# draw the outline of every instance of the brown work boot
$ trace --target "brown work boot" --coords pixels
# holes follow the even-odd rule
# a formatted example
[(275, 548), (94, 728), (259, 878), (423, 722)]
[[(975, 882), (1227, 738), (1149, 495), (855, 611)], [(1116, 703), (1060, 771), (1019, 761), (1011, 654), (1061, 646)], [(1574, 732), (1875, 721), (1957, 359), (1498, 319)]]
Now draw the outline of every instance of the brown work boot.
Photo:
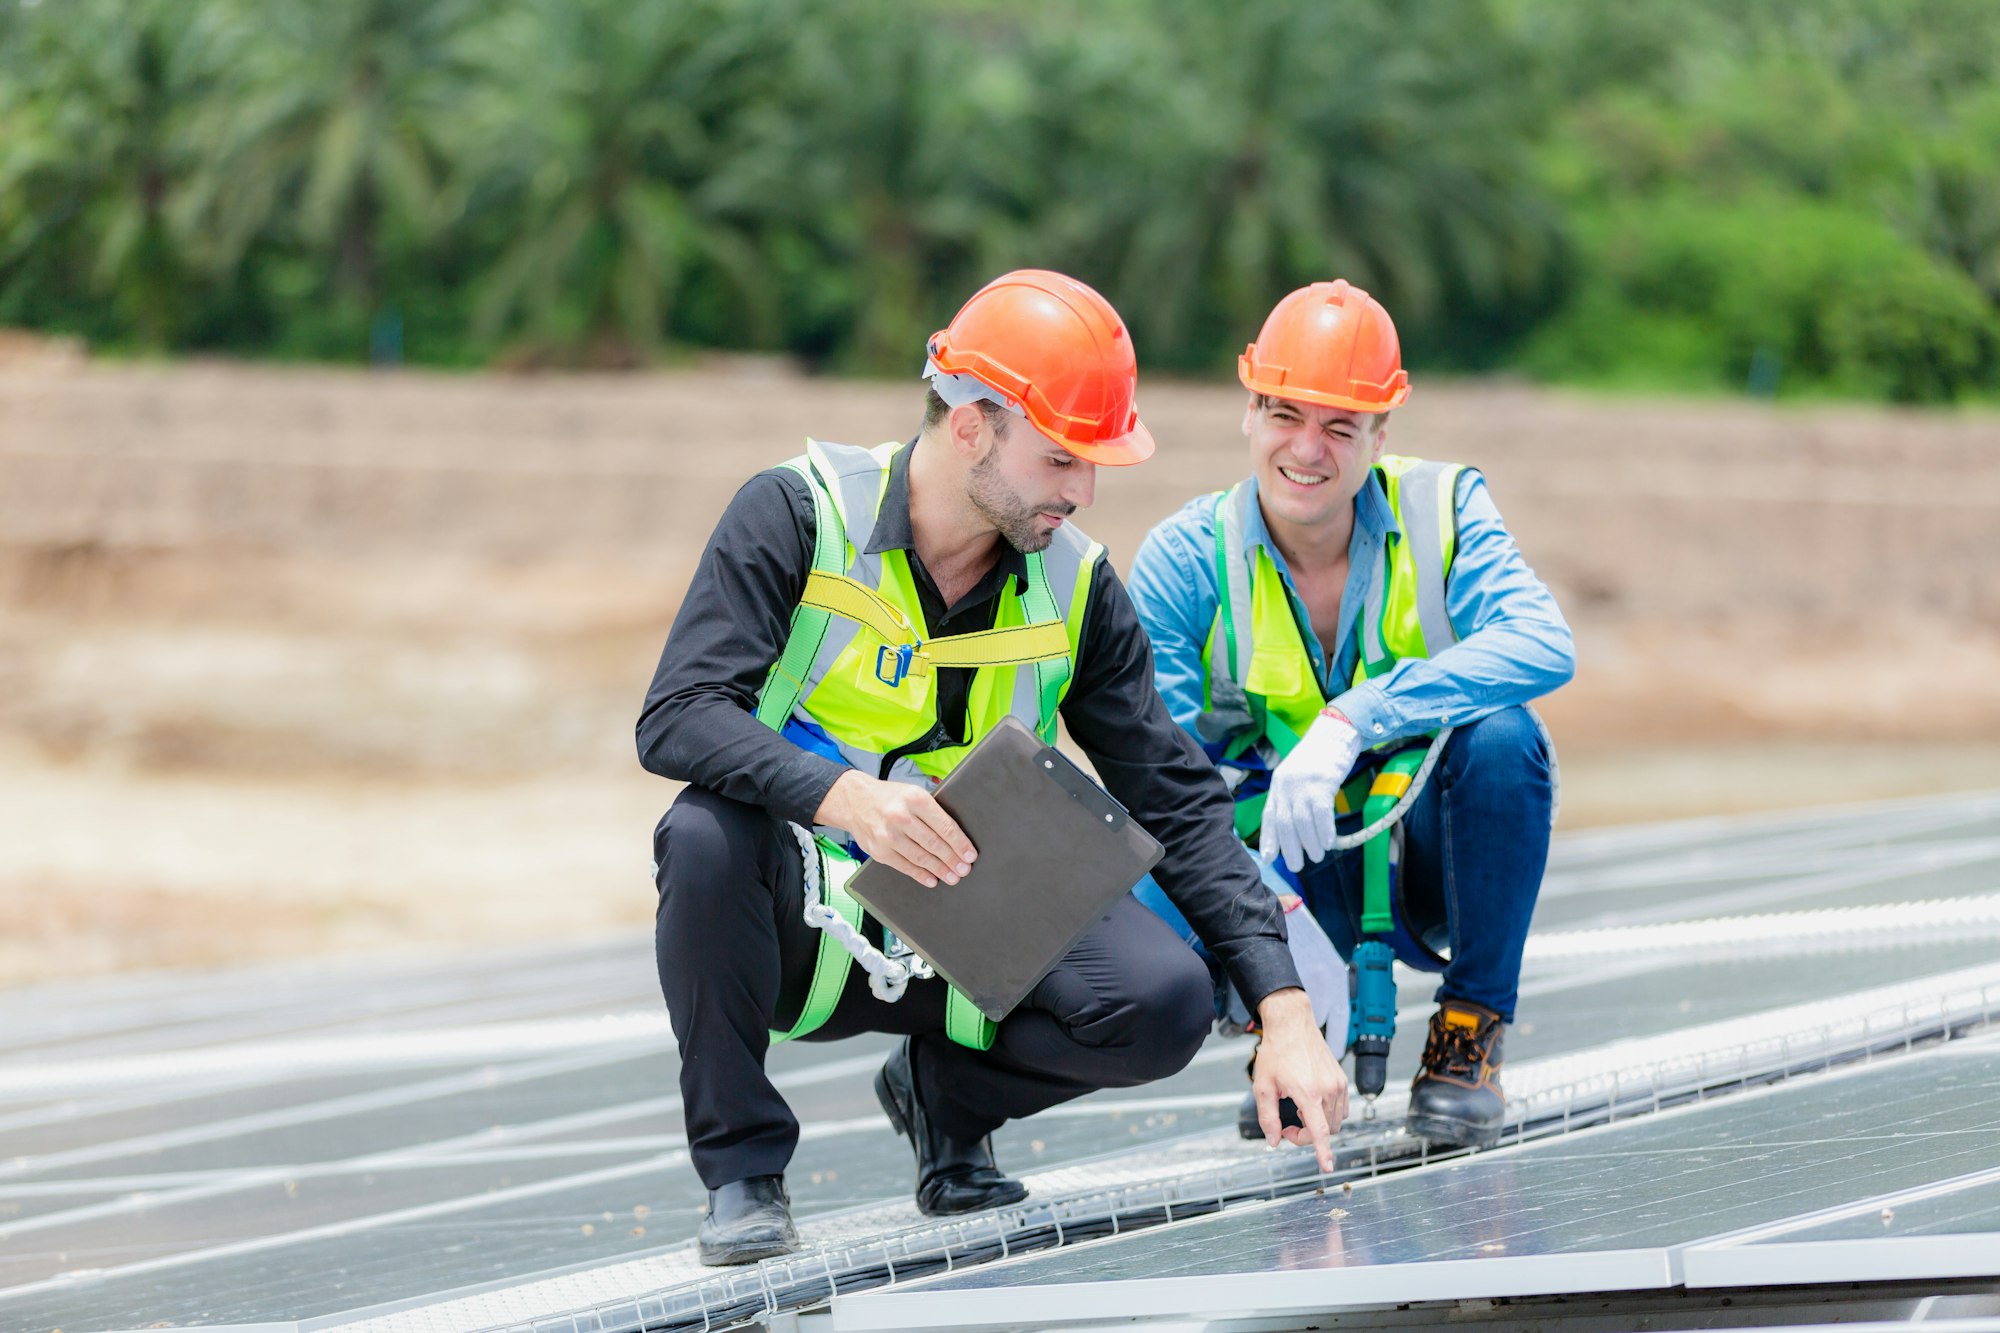
[(1466, 1001), (1448, 999), (1431, 1019), (1420, 1072), (1413, 1081), (1407, 1122), (1410, 1133), (1442, 1146), (1490, 1147), (1498, 1141), (1504, 1124), (1505, 1097), (1499, 1083), (1504, 1025), (1496, 1012)]

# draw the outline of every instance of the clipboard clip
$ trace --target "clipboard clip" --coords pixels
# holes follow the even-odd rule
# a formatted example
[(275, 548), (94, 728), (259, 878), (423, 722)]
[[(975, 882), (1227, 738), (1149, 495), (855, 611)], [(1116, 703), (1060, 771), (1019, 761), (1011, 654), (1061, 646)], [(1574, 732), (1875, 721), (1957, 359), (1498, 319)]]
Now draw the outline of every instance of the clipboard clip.
[(1122, 829), (1130, 817), (1126, 809), (1053, 747), (1044, 747), (1036, 757), (1044, 771), (1077, 802), (1110, 829)]
[(878, 680), (891, 687), (898, 687), (911, 673), (915, 657), (921, 646), (921, 642), (901, 645), (883, 645), (878, 648), (875, 670)]

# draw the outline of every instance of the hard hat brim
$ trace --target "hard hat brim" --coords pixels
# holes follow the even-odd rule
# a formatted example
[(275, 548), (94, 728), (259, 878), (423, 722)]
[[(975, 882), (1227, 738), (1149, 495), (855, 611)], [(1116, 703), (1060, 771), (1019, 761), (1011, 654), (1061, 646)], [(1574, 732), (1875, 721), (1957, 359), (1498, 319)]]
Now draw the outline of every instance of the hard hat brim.
[(1152, 456), (1156, 447), (1154, 438), (1144, 423), (1135, 418), (1132, 430), (1124, 435), (1111, 440), (1085, 444), (1050, 436), (1052, 440), (1074, 456), (1097, 465), (1116, 467), (1129, 466), (1144, 462)]
[(1244, 388), (1268, 398), (1289, 398), (1294, 402), (1311, 402), (1317, 406), (1337, 406), (1353, 412), (1387, 412), (1392, 408), (1398, 408), (1410, 399), (1410, 387), (1407, 383), (1379, 403), (1365, 398), (1347, 398), (1341, 394), (1324, 394), (1315, 388), (1294, 388), (1280, 384), (1271, 388), (1245, 382)]
[(1389, 383), (1395, 386), (1385, 397), (1364, 398), (1284, 383), (1285, 372), (1280, 369), (1277, 380), (1265, 379), (1262, 372), (1267, 368), (1258, 365), (1255, 359), (1257, 345), (1252, 343), (1238, 359), (1239, 381), (1248, 391), (1265, 396), (1366, 413), (1381, 413), (1403, 405), (1411, 393), (1408, 377), (1399, 367)]

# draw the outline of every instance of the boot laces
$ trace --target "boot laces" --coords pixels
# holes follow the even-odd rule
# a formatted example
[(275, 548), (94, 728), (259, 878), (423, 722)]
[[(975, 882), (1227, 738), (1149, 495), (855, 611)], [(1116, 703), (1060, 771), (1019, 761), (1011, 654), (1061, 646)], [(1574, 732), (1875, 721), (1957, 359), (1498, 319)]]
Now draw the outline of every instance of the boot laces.
[(1481, 1037), (1477, 1029), (1468, 1030), (1439, 1021), (1433, 1022), (1422, 1058), (1423, 1067), (1431, 1071), (1474, 1079), (1478, 1078), (1489, 1055), (1489, 1043)]

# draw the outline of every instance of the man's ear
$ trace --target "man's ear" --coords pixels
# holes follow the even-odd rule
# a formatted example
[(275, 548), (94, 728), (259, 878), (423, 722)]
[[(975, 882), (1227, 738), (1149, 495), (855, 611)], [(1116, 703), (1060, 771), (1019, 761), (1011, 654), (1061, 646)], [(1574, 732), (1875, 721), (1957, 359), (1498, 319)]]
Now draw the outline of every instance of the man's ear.
[(1253, 422), (1260, 405), (1260, 400), (1257, 394), (1252, 393), (1248, 396), (1245, 410), (1241, 425), (1242, 433), (1247, 439), (1250, 435)]
[(1389, 429), (1387, 413), (1383, 413), (1375, 417), (1370, 458), (1371, 465), (1380, 460), (1387, 442)]
[(982, 408), (977, 403), (968, 403), (951, 409), (946, 420), (946, 436), (955, 455), (968, 466), (977, 466), (994, 445), (995, 433)]

